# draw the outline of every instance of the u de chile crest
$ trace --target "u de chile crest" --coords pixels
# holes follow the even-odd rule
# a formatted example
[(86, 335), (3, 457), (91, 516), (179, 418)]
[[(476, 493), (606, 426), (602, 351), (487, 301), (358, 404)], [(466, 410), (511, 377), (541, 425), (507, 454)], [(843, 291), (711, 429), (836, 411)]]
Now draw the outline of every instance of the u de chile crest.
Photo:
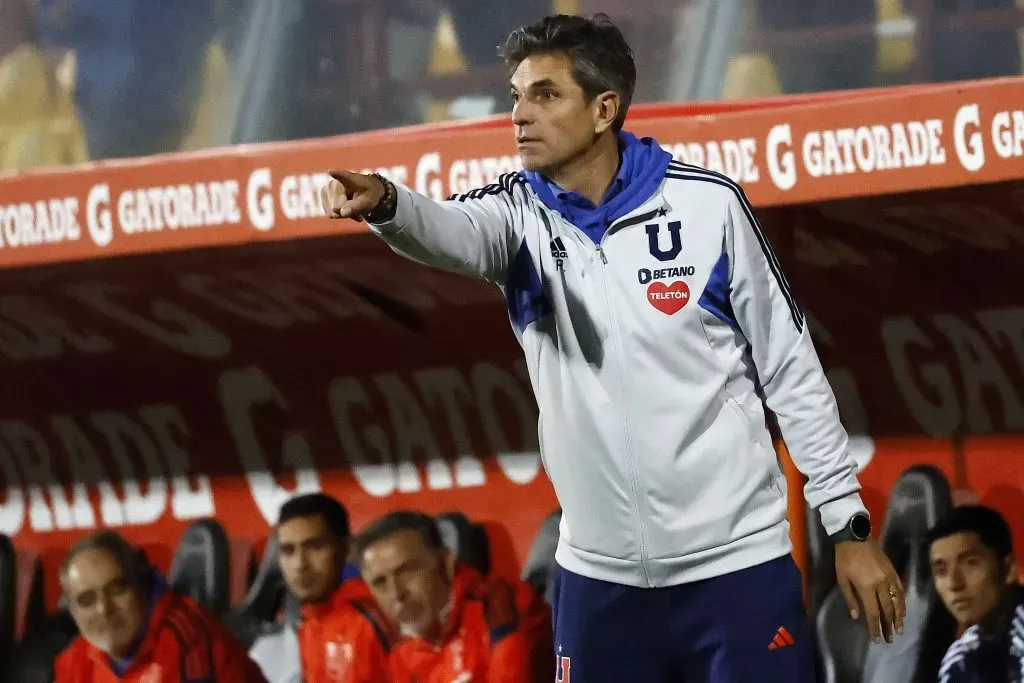
[[(647, 285), (646, 296), (650, 305), (660, 312), (671, 316), (683, 309), (690, 302), (690, 289), (686, 282), (680, 279), (667, 283), (661, 280), (691, 276), (695, 273), (692, 265), (651, 270), (642, 268), (638, 272), (639, 283)], [(668, 243), (667, 248), (663, 243), (662, 226), (658, 224), (649, 224), (645, 226), (650, 254), (661, 262), (669, 262), (675, 260), (681, 252), (681, 224), (678, 220), (667, 223)]]

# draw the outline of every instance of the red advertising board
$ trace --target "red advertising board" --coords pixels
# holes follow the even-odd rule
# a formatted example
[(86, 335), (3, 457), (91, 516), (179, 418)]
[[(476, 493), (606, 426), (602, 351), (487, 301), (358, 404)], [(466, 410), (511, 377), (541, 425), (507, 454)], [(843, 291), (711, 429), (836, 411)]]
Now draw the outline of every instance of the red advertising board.
[[(316, 193), (329, 168), (373, 169), (436, 198), (473, 189), (519, 167), (509, 127), (499, 119), (479, 124), (431, 126), (312, 141), (235, 148), (97, 164), (25, 174), (0, 180), (0, 268), (111, 256), (362, 232), (363, 225), (324, 221)], [(755, 205), (770, 206), (987, 183), (1020, 178), (1024, 156), (1024, 78), (780, 99), (754, 104), (638, 107), (629, 127), (639, 134), (654, 136), (680, 160), (721, 172), (743, 184)]]

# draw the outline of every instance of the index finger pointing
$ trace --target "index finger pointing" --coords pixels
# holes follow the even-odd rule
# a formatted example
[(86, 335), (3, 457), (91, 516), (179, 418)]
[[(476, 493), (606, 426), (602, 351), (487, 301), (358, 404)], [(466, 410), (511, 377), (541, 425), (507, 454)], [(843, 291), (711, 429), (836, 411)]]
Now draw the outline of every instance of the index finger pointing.
[(331, 169), (326, 173), (331, 177), (347, 187), (352, 181), (355, 174), (347, 170), (335, 169)]

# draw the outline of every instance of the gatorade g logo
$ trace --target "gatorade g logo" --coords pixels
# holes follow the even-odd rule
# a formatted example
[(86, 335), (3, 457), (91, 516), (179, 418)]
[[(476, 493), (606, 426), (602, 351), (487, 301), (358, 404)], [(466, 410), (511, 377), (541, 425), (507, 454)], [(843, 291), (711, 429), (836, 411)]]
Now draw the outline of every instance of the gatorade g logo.
[(670, 238), (670, 246), (666, 249), (662, 248), (660, 236), (660, 224), (649, 224), (645, 226), (648, 237), (649, 245), (649, 250), (652, 256), (663, 262), (671, 261), (677, 258), (681, 251), (681, 223), (678, 221), (671, 221), (667, 226)]

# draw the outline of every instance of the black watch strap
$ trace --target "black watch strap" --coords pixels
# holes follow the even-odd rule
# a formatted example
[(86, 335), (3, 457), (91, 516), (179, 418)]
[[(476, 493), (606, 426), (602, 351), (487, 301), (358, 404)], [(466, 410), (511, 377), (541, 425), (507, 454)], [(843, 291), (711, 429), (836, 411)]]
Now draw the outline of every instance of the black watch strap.
[(865, 542), (871, 537), (872, 527), (869, 516), (862, 512), (854, 515), (843, 529), (829, 537), (835, 543), (850, 541)]

